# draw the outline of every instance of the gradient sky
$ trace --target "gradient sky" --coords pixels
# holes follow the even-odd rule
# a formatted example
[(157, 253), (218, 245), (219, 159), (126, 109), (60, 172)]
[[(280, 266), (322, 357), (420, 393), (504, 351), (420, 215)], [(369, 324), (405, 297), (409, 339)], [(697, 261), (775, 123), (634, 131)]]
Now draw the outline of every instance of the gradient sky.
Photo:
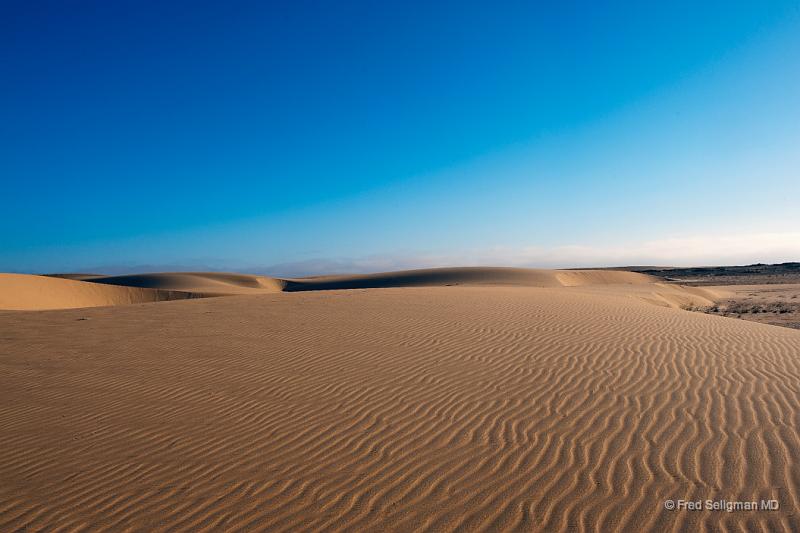
[(554, 2), (549, 7), (531, 2), (319, 2), (18, 2), (0, 1), (0, 271), (37, 272), (101, 270), (218, 269), (293, 275), (458, 264), (589, 266), (621, 264), (711, 264), (800, 260), (800, 5), (796, 2)]

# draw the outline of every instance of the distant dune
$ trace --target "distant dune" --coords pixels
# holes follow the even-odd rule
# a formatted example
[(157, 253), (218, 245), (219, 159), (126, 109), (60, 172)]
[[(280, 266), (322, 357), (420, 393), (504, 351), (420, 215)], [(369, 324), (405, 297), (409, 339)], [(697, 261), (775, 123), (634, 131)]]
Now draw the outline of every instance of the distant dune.
[(15, 310), (35, 310), (122, 305), (199, 297), (203, 295), (190, 292), (123, 286), (108, 286), (76, 280), (20, 274), (0, 274), (0, 309)]
[(278, 292), (283, 290), (283, 281), (275, 278), (243, 274), (208, 272), (180, 272), (178, 273), (158, 273), (112, 276), (99, 276), (86, 280), (95, 283), (120, 286), (127, 286), (166, 290), (184, 291), (212, 295), (250, 294), (264, 292)]
[(406, 287), (445, 286), (461, 285), (488, 286), (554, 287), (573, 285), (641, 283), (653, 282), (658, 279), (645, 275), (631, 272), (565, 271), (517, 268), (485, 267), (455, 267), (447, 268), (424, 269), (359, 275), (321, 276), (312, 278), (283, 280), (287, 291)]
[(230, 273), (196, 272), (139, 274), (118, 276), (106, 276), (90, 274), (60, 274), (56, 277), (8, 274), (0, 274), (0, 309), (30, 310), (106, 306), (190, 298), (303, 291), (381, 288), (452, 286), (503, 286), (551, 288), (556, 287), (626, 286), (626, 291), (659, 305), (681, 305), (691, 301), (702, 306), (712, 301), (714, 295), (701, 289), (687, 289), (659, 283), (658, 278), (633, 272), (598, 270), (552, 270), (488, 267), (462, 267), (402, 271), (372, 274), (325, 276), (289, 279)]
[[(288, 280), (223, 274), (189, 273), (96, 278), (94, 282), (4, 274), (0, 284), (3, 306), (110, 305), (210, 294), (233, 296), (87, 309), (0, 313), (0, 531), (544, 531), (597, 531), (800, 530), (800, 391), (800, 331), (675, 309), (684, 301), (714, 297), (712, 293), (656, 282), (648, 276), (628, 273), (481, 268), (432, 270)], [(677, 500), (778, 501), (778, 511), (668, 511), (663, 502)]]

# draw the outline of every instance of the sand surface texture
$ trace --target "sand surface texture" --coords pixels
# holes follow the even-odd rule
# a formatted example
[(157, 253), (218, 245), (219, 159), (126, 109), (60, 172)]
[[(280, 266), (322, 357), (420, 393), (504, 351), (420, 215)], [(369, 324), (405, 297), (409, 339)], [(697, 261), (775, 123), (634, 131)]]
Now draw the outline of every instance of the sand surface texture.
[[(605, 277), (544, 271), (508, 272), (493, 284), (491, 271), (476, 283), (470, 270), (434, 283), (406, 282), (421, 271), (365, 283), (389, 288), (284, 292), (292, 284), (260, 280), (251, 293), (226, 297), (49, 311), (0, 311), (0, 531), (31, 530), (445, 531), (560, 530), (800, 530), (800, 331), (681, 310), (677, 300), (708, 297), (657, 284), (647, 277)], [(779, 511), (667, 511), (666, 500), (779, 500)], [(354, 286), (353, 276), (296, 280), (329, 289)], [(139, 290), (178, 290), (173, 280), (156, 288), (140, 282)], [(209, 286), (201, 274), (185, 292)], [(118, 285), (55, 279), (113, 289)]]

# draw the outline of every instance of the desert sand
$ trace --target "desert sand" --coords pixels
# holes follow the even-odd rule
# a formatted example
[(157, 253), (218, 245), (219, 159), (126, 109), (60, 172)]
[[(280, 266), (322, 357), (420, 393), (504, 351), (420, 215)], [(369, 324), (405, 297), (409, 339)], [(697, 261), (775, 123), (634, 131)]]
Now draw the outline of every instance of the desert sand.
[[(644, 274), (607, 271), (557, 271), (473, 268), (295, 279), (201, 273), (67, 279), (17, 275), (0, 275), (0, 308), (0, 321), (0, 530), (263, 530), (278, 531), (719, 530), (800, 529), (800, 331), (682, 310), (685, 305), (704, 305), (721, 296), (715, 290), (666, 284)], [(664, 500), (779, 500), (775, 511), (667, 511)]]

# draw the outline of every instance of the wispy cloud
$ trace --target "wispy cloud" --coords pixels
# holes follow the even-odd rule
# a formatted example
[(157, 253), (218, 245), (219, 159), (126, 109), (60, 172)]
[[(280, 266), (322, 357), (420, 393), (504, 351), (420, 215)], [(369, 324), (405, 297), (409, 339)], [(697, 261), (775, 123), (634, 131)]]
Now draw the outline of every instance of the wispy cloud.
[(382, 254), (353, 258), (322, 258), (276, 264), (248, 270), (282, 276), (304, 276), (337, 273), (358, 273), (444, 266), (482, 265), (557, 268), (642, 265), (679, 266), (749, 264), (758, 262), (773, 263), (800, 260), (800, 232), (775, 232), (726, 235), (684, 236), (613, 246), (571, 245), (548, 247), (529, 246), (525, 247), (502, 246), (441, 254), (436, 253)]
[(295, 277), (342, 273), (361, 273), (449, 266), (509, 266), (543, 268), (599, 267), (641, 265), (677, 266), (730, 265), (800, 261), (800, 232), (753, 232), (729, 234), (684, 235), (652, 240), (611, 245), (576, 244), (557, 246), (507, 246), (481, 247), (444, 252), (422, 250), (390, 253), (332, 257), (323, 255), (300, 260), (271, 263), (254, 257), (249, 261), (241, 261), (231, 258), (185, 258), (181, 261), (158, 263), (146, 260), (121, 263), (96, 263), (90, 266), (61, 268), (60, 271), (85, 272), (112, 274), (164, 271), (231, 271), (289, 277)]

